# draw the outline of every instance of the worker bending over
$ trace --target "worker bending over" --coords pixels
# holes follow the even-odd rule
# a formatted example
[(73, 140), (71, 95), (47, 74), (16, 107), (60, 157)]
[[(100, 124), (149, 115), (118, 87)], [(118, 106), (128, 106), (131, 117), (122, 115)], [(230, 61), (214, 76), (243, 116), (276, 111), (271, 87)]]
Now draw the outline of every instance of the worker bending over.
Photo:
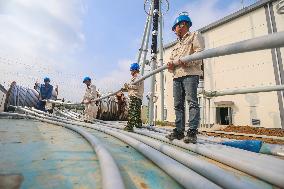
[(85, 104), (85, 116), (84, 121), (90, 123), (92, 123), (93, 119), (95, 119), (97, 115), (98, 108), (95, 101), (91, 101), (97, 98), (97, 95), (96, 86), (91, 83), (91, 78), (89, 77), (85, 77), (83, 81), (83, 83), (85, 83), (87, 88), (86, 89), (85, 94), (82, 101), (82, 104)]

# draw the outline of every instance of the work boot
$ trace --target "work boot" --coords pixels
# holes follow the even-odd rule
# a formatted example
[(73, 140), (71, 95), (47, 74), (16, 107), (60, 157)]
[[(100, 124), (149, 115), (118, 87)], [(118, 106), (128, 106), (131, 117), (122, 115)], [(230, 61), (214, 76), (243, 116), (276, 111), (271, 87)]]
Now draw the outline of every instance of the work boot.
[(122, 130), (129, 132), (133, 132), (133, 130), (134, 132), (133, 127), (127, 126)]
[(184, 139), (184, 143), (191, 143), (196, 144), (197, 142), (197, 136), (196, 136), (198, 132), (198, 131), (194, 129), (189, 129), (191, 130), (188, 130), (187, 134)]
[(136, 128), (140, 128), (138, 129), (144, 128), (142, 126), (142, 122), (141, 124), (136, 125)]
[(167, 135), (166, 134), (166, 138), (167, 138), (171, 141), (175, 139), (176, 139), (180, 140), (184, 138), (184, 133), (182, 132), (178, 132), (177, 129), (173, 129), (173, 132), (171, 134)]
[(88, 120), (84, 120), (85, 123), (92, 123), (92, 121)]

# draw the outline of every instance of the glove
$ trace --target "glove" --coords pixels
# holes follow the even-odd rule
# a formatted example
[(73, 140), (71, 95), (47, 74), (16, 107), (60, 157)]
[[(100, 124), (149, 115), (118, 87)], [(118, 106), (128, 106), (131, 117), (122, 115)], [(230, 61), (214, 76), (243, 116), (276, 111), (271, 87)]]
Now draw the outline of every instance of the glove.
[(167, 65), (169, 71), (173, 71), (175, 66), (173, 63), (174, 62), (168, 62)]

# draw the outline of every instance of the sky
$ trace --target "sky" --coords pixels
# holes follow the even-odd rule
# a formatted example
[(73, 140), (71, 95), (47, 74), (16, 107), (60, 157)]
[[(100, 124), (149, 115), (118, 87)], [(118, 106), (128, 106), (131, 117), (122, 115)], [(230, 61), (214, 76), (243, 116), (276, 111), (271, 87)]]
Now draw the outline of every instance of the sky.
[[(44, 76), (49, 76), (53, 85), (59, 85), (60, 96), (73, 102), (81, 101), (85, 87), (82, 82), (83, 76), (90, 76), (95, 85), (104, 93), (115, 90), (120, 89), (125, 82), (129, 82), (130, 77), (129, 66), (132, 62), (136, 62), (138, 51), (141, 44), (141, 40), (146, 19), (146, 14), (144, 10), (144, 0), (117, 0), (111, 1), (93, 0), (0, 0), (0, 83), (6, 87), (14, 80), (21, 85), (31, 88), (36, 81), (42, 82)], [(175, 40), (175, 35), (171, 30), (172, 24), (180, 12), (187, 11), (193, 22), (192, 31), (196, 30), (237, 11), (243, 7), (240, 0), (169, 0), (170, 10), (164, 13), (164, 32), (163, 39), (165, 44)], [(256, 0), (244, 0), (244, 7), (256, 2)], [(146, 81), (145, 95), (149, 89), (149, 81)]]

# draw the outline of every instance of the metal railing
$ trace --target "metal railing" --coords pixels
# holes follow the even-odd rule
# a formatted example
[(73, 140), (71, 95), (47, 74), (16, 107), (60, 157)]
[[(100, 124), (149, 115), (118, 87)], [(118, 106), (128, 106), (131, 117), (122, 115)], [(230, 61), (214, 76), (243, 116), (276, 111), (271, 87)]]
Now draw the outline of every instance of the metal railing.
[(276, 7), (277, 13), (280, 14), (284, 14), (284, 0), (280, 0), (277, 4)]
[[(206, 91), (204, 90), (200, 92), (200, 96), (199, 98), (202, 103), (201, 108), (201, 122), (199, 126), (199, 127), (204, 128), (210, 128), (211, 126), (210, 120), (211, 110), (211, 104), (210, 102), (212, 98), (222, 96), (230, 95), (247, 94), (264, 92), (283, 91), (284, 91), (284, 85), (276, 85), (274, 86), (257, 87), (253, 88), (237, 89), (236, 89), (220, 91)], [(207, 103), (208, 101), (208, 105), (207, 107)], [(208, 112), (208, 116), (207, 114)]]

